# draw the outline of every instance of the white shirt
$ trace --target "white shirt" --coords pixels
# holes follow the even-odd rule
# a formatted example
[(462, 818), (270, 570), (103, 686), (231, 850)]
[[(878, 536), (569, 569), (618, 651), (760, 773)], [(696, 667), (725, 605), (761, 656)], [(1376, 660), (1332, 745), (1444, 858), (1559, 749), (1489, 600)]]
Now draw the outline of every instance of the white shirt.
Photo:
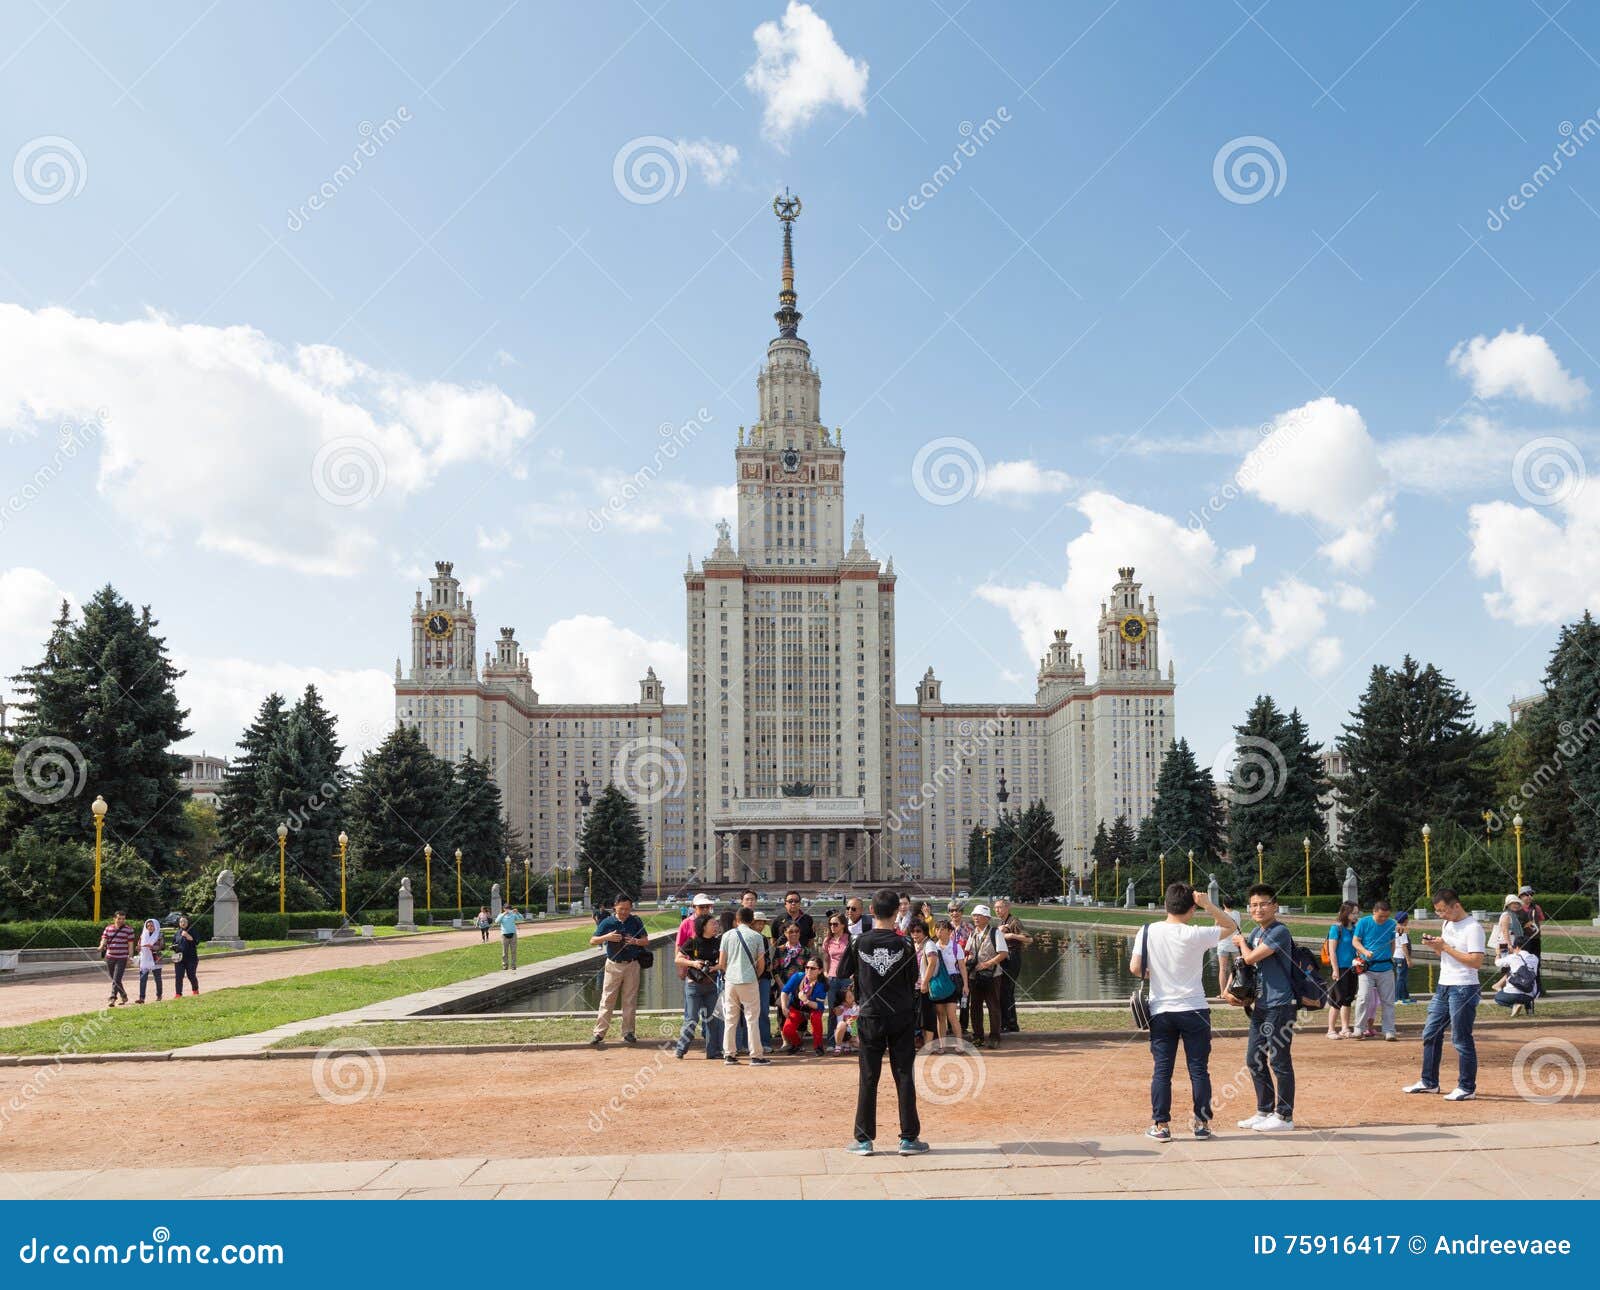
[(1495, 966), (1506, 970), (1508, 978), (1503, 988), (1506, 992), (1532, 998), (1531, 993), (1519, 990), (1511, 984), (1510, 975), (1524, 963), (1537, 973), (1539, 957), (1532, 953), (1520, 950), (1514, 950), (1495, 959)]
[(1215, 925), (1201, 926), (1164, 922), (1149, 925), (1135, 937), (1132, 954), (1137, 957), (1143, 948), (1143, 967), (1148, 968), (1150, 1010), (1152, 1014), (1183, 1011), (1204, 1011), (1208, 1008), (1201, 975), (1206, 953), (1219, 944), (1223, 930)]
[[(1468, 914), (1458, 921), (1443, 923), (1442, 936), (1445, 945), (1463, 953), (1483, 953), (1486, 947), (1485, 936), (1482, 926)], [(1479, 984), (1478, 970), (1467, 966), (1451, 956), (1442, 954), (1438, 980), (1439, 986), (1462, 986)]]
[(965, 960), (965, 953), (961, 945), (952, 938), (947, 945), (939, 945), (935, 940), (928, 943), (935, 945), (944, 958), (947, 973), (959, 982), (960, 978), (960, 966)]

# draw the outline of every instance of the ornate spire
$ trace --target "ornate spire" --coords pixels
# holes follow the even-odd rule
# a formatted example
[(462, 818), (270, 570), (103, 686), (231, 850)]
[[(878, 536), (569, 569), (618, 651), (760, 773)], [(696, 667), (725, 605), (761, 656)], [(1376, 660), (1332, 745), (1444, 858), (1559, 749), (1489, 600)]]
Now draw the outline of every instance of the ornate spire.
[(798, 324), (802, 317), (796, 308), (797, 299), (794, 287), (794, 271), (792, 245), (792, 224), (801, 212), (802, 204), (798, 196), (791, 196), (786, 188), (785, 193), (773, 200), (773, 210), (783, 225), (782, 283), (779, 297), (780, 307), (774, 316), (779, 325), (781, 338), (796, 339)]

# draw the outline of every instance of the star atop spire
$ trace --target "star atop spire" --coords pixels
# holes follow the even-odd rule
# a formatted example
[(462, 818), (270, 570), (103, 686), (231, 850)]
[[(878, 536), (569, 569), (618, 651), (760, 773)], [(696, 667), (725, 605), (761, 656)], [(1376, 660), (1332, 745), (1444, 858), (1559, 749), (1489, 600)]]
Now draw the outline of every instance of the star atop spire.
[(802, 316), (796, 308), (797, 299), (794, 287), (794, 272), (792, 242), (792, 225), (801, 212), (802, 204), (798, 196), (791, 195), (786, 187), (784, 194), (773, 199), (773, 212), (783, 224), (783, 250), (781, 284), (779, 299), (780, 307), (774, 316), (780, 327), (779, 337), (792, 339), (797, 337), (797, 328)]

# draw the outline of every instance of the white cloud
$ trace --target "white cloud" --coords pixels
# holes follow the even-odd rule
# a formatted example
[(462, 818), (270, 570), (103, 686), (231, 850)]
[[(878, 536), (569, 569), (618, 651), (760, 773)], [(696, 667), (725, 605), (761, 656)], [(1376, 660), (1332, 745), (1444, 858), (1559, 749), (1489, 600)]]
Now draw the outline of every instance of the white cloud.
[(581, 469), (575, 472), (585, 478), (583, 489), (569, 489), (522, 508), (521, 515), (532, 527), (566, 529), (578, 538), (610, 528), (629, 533), (660, 533), (686, 521), (707, 529), (719, 519), (737, 513), (737, 489), (733, 486), (704, 486), (657, 478), (641, 483), (637, 476)]
[(490, 532), (480, 525), (476, 531), (476, 542), (479, 550), (487, 552), (499, 552), (508, 549), (511, 544), (512, 538), (510, 532), (502, 527)]
[(1595, 505), (1592, 482), (1555, 507), (1537, 508), (1496, 501), (1469, 508), (1472, 570), (1481, 578), (1497, 578), (1500, 589), (1486, 593), (1483, 600), (1490, 615), (1523, 626), (1553, 624), (1578, 617), (1584, 610), (1600, 608), (1600, 506)]
[(505, 462), (534, 429), (534, 416), (494, 386), (467, 387), (374, 369), (331, 345), (285, 348), (251, 327), (186, 325), (156, 314), (125, 322), (102, 322), (58, 308), (34, 310), (0, 302), (0, 429), (29, 432), (66, 420), (99, 420), (98, 490), (139, 536), (154, 544), (188, 543), (262, 564), (318, 574), (352, 574), (363, 568), (378, 546), (372, 522), (406, 497), (428, 488), (443, 469), (471, 462)]
[(688, 652), (677, 642), (665, 639), (651, 640), (602, 616), (576, 615), (551, 624), (538, 643), (527, 651), (534, 684), (543, 703), (607, 703), (638, 702), (638, 682), (652, 665), (664, 684), (668, 702), (685, 702)]
[(1064, 493), (1072, 487), (1072, 479), (1066, 472), (1042, 467), (1032, 460), (1025, 459), (1014, 461), (1002, 461), (989, 464), (984, 469), (979, 496), (998, 500), (1031, 498), (1035, 496)]
[(686, 163), (698, 170), (703, 180), (712, 188), (720, 187), (731, 178), (739, 163), (740, 155), (736, 146), (704, 138), (696, 141), (678, 140), (677, 146)]
[(234, 757), (239, 736), (256, 714), (265, 695), (276, 691), (292, 704), (310, 683), (316, 685), (328, 709), (337, 717), (339, 738), (346, 747), (346, 761), (352, 763), (364, 752), (380, 743), (394, 723), (393, 674), (380, 669), (327, 669), (282, 662), (261, 662), (233, 657), (216, 658), (175, 656), (173, 664), (187, 673), (175, 684), (180, 703), (191, 710), (187, 723), (194, 735), (183, 743), (184, 751)]
[(10, 679), (23, 668), (39, 662), (63, 601), (68, 601), (75, 618), (78, 612), (77, 599), (40, 570), (23, 566), (0, 570), (0, 697), (12, 702), (18, 697), (12, 690)]
[(828, 23), (806, 4), (791, 0), (780, 22), (764, 22), (754, 30), (757, 60), (745, 73), (745, 85), (764, 105), (763, 134), (782, 151), (794, 133), (809, 124), (823, 107), (833, 105), (864, 115), (869, 70), (867, 62), (850, 58), (837, 42)]
[(1229, 616), (1244, 620), (1238, 639), (1242, 666), (1247, 673), (1261, 672), (1298, 654), (1308, 673), (1319, 678), (1336, 671), (1343, 657), (1342, 639), (1329, 633), (1329, 607), (1345, 613), (1363, 613), (1375, 604), (1371, 596), (1361, 588), (1343, 583), (1324, 590), (1290, 575), (1261, 591), (1262, 613), (1227, 610)]
[(1023, 647), (1032, 658), (1043, 655), (1055, 629), (1067, 628), (1076, 647), (1085, 646), (1086, 663), (1095, 656), (1092, 644), (1102, 603), (1116, 579), (1117, 568), (1132, 564), (1141, 583), (1159, 590), (1162, 613), (1182, 612), (1208, 603), (1255, 558), (1255, 547), (1221, 550), (1206, 531), (1188, 528), (1168, 516), (1102, 492), (1092, 492), (1076, 500), (1072, 505), (1089, 520), (1089, 528), (1066, 545), (1067, 577), (1059, 587), (1035, 581), (1020, 587), (987, 584), (978, 588), (979, 597), (1006, 610), (1019, 633)]
[(1321, 548), (1322, 554), (1341, 569), (1359, 571), (1369, 567), (1376, 551), (1377, 535), (1393, 526), (1386, 509), (1394, 484), (1358, 409), (1326, 396), (1275, 417), (1272, 430), (1245, 458), (1237, 474), (1240, 486), (1283, 513), (1309, 518), (1340, 533)]
[(1545, 337), (1527, 333), (1520, 327), (1515, 331), (1503, 331), (1491, 340), (1481, 334), (1452, 348), (1448, 361), (1458, 374), (1471, 381), (1474, 395), (1483, 400), (1509, 395), (1550, 407), (1567, 410), (1576, 407), (1588, 397), (1589, 388), (1583, 380), (1565, 371)]
[(1383, 444), (1379, 449), (1381, 461), (1399, 486), (1414, 493), (1445, 494), (1508, 482), (1514, 455), (1530, 435), (1511, 431), (1480, 415), (1463, 416), (1459, 428), (1438, 430), (1435, 434), (1410, 436)]

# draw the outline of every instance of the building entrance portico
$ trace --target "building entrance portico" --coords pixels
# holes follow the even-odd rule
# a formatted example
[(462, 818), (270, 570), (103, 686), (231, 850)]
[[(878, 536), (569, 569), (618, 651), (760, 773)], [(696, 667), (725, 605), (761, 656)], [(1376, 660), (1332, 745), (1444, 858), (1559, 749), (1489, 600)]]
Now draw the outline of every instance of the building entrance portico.
[(881, 853), (881, 820), (866, 816), (864, 800), (857, 798), (783, 798), (739, 799), (731, 810), (713, 816), (716, 863), (708, 879), (712, 884), (875, 882), (883, 868)]

